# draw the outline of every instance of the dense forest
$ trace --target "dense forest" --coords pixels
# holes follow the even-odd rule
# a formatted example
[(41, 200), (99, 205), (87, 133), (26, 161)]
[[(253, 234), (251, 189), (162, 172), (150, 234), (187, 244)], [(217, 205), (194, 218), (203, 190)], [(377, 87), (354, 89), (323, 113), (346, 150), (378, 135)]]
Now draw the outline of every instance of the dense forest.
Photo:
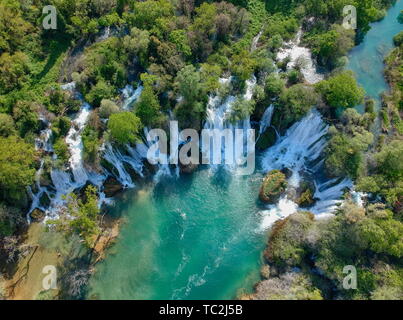
[[(258, 122), (269, 104), (276, 106), (271, 127), (264, 132), (257, 145), (258, 150), (266, 150), (278, 139), (274, 127), (281, 136), (315, 106), (330, 126), (325, 154), (326, 174), (330, 177), (347, 177), (353, 180), (357, 191), (368, 193), (368, 200), (362, 208), (347, 197), (332, 219), (316, 220), (311, 212), (299, 212), (275, 223), (269, 235), (261, 281), (254, 294), (241, 297), (254, 299), (403, 299), (403, 293), (403, 204), (403, 133), (402, 74), (403, 32), (394, 37), (395, 48), (386, 58), (385, 76), (392, 89), (383, 95), (379, 116), (374, 101), (368, 98), (352, 72), (345, 70), (347, 53), (364, 39), (371, 23), (382, 19), (394, 0), (268, 0), (199, 1), (195, 0), (1, 0), (0, 7), (0, 271), (6, 278), (11, 278), (19, 261), (33, 249), (23, 244), (28, 227), (26, 216), (40, 222), (46, 214), (37, 208), (29, 213), (32, 201), (29, 193), (37, 191), (37, 171), (41, 169), (39, 186), (51, 186), (51, 170), (68, 171), (71, 154), (66, 138), (74, 124), (70, 118), (79, 111), (83, 99), (93, 108), (82, 132), (84, 166), (92, 172), (99, 173), (105, 168), (114, 170), (102, 155), (106, 144), (122, 152), (142, 139), (143, 128), (167, 128), (170, 117), (177, 119), (181, 128), (203, 129), (209, 95), (231, 92), (239, 98), (229, 118), (234, 122), (249, 117)], [(97, 205), (99, 195), (96, 187), (87, 183), (81, 190), (67, 195), (61, 218), (47, 220), (46, 225), (59, 233), (80, 241), (91, 252), (105, 229), (104, 213)], [(303, 30), (301, 44), (309, 48), (325, 79), (314, 84), (307, 82), (302, 72), (306, 61), (299, 60), (289, 69), (289, 58), (279, 61), (276, 56), (285, 43), (291, 41)], [(285, 173), (271, 171), (263, 182), (260, 199), (266, 199), (276, 193), (280, 194), (286, 188)], [(358, 290), (346, 291), (341, 288), (344, 265), (358, 265)], [(42, 28), (42, 7), (53, 4), (57, 9), (57, 28), (48, 30)], [(352, 4), (357, 8), (357, 30), (342, 28), (343, 7)], [(143, 89), (131, 108), (124, 108), (122, 90), (127, 85)], [(40, 134), (49, 125), (52, 150), (36, 147)], [(301, 207), (314, 201), (311, 186), (306, 184), (299, 200)], [(247, 82), (254, 75), (257, 81), (251, 101), (242, 98)], [(81, 298), (81, 290), (67, 286), (63, 298)], [(80, 96), (60, 86), (73, 81)], [(40, 200), (41, 207), (47, 207), (52, 200), (45, 195)], [(365, 111), (361, 114), (353, 107), (365, 104)], [(230, 87), (219, 79), (233, 77)], [(76, 273), (76, 286), (85, 284)]]

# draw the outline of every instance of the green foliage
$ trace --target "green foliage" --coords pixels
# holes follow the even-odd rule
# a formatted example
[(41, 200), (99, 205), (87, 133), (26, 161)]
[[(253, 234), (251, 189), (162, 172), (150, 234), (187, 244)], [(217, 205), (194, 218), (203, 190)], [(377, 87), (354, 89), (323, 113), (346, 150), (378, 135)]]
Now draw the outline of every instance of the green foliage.
[(97, 189), (93, 186), (88, 186), (85, 191), (85, 199), (83, 200), (79, 199), (76, 194), (72, 193), (66, 197), (67, 203), (65, 214), (57, 220), (50, 220), (46, 223), (56, 226), (59, 230), (63, 230), (69, 234), (79, 234), (87, 246), (91, 248), (99, 233), (100, 235), (99, 220), (99, 214), (100, 210), (98, 206)]
[(30, 24), (26, 21), (22, 15), (21, 7), (19, 1), (9, 0), (3, 0), (0, 4), (0, 55), (5, 51), (10, 52), (14, 52), (17, 48), (23, 44), (26, 39), (26, 36), (30, 29)]
[(165, 18), (171, 17), (174, 13), (174, 9), (172, 3), (167, 0), (149, 0), (142, 2), (131, 2), (131, 4), (133, 11), (132, 13), (128, 14), (128, 18), (131, 24), (141, 29), (151, 30), (156, 27), (161, 20)]
[(135, 113), (140, 119), (143, 125), (147, 126), (151, 126), (155, 125), (157, 121), (161, 116), (160, 109), (161, 108), (159, 102), (157, 95), (154, 92), (153, 86), (153, 82), (156, 80), (156, 76), (151, 76), (147, 74), (140, 75), (144, 85), (144, 88), (138, 100), (135, 105)]
[(400, 32), (396, 35), (395, 35), (393, 39), (395, 46), (400, 46), (403, 42), (403, 31)]
[(4, 113), (0, 113), (0, 136), (6, 137), (15, 133), (15, 126), (13, 118), (9, 115)]
[(114, 92), (110, 85), (106, 82), (102, 80), (96, 83), (96, 85), (92, 87), (88, 94), (86, 96), (86, 100), (91, 104), (96, 107), (96, 106), (100, 106), (101, 101), (104, 99), (110, 98), (112, 97)]
[(88, 163), (93, 164), (97, 164), (98, 158), (98, 154), (101, 144), (98, 137), (98, 133), (94, 128), (89, 125), (87, 125), (83, 131), (82, 136), (83, 145), (84, 149), (84, 160)]
[(275, 73), (272, 73), (266, 78), (265, 83), (265, 92), (268, 97), (272, 99), (277, 97), (282, 93), (285, 88), (285, 84), (283, 80)]
[(361, 178), (358, 182), (358, 189), (368, 192), (378, 193), (384, 197), (389, 204), (393, 206), (397, 205), (403, 200), (403, 168), (401, 158), (403, 155), (403, 142), (400, 140), (394, 140), (387, 144), (383, 145), (381, 150), (373, 156), (375, 161), (370, 168), (370, 175)]
[(259, 196), (262, 201), (268, 203), (275, 203), (283, 192), (284, 192), (287, 186), (286, 176), (281, 171), (277, 170), (272, 170), (264, 177), (262, 185), (260, 189)]
[(10, 236), (14, 234), (14, 233), (17, 229), (17, 227), (22, 225), (23, 216), (22, 212), (18, 209), (14, 207), (8, 206), (3, 203), (0, 203), (0, 240), (4, 237)]
[(322, 81), (316, 85), (317, 90), (322, 94), (325, 100), (328, 105), (334, 108), (342, 107), (343, 108), (351, 108), (363, 102), (364, 94), (363, 88), (358, 85), (351, 71), (344, 71), (333, 76), (327, 80)]
[(337, 133), (332, 136), (326, 149), (326, 160), (325, 162), (328, 173), (334, 176), (349, 176), (353, 178), (357, 178), (363, 166), (363, 153), (373, 141), (373, 135), (369, 132), (365, 131), (363, 132), (357, 132), (350, 136), (344, 133)]
[(307, 252), (304, 248), (305, 235), (308, 229), (312, 227), (313, 223), (313, 217), (311, 213), (305, 212), (300, 212), (289, 217), (283, 221), (276, 222), (270, 235), (269, 246), (265, 252), (265, 257), (271, 262), (275, 263), (280, 266), (296, 266), (301, 264)]
[[(278, 106), (281, 110), (281, 122), (283, 126), (287, 127), (291, 124), (300, 119), (314, 106), (318, 103), (318, 96), (315, 91), (312, 87), (301, 84), (296, 84), (287, 89), (281, 91), (280, 98), (279, 96)], [(279, 89), (282, 84), (278, 83)]]
[(141, 122), (139, 118), (131, 112), (122, 112), (116, 113), (111, 115), (109, 119), (108, 125), (108, 129), (110, 133), (110, 138), (115, 142), (119, 144), (135, 143), (138, 139), (138, 135), (140, 131), (141, 127)]
[(55, 118), (52, 122), (52, 128), (51, 126), (53, 136), (56, 137), (62, 137), (66, 136), (71, 126), (71, 119), (65, 116)]
[(119, 112), (119, 108), (115, 102), (111, 100), (107, 99), (102, 99), (101, 102), (99, 112), (100, 117), (104, 119), (108, 119), (112, 114)]
[(67, 144), (63, 138), (58, 138), (54, 144), (53, 145), (54, 150), (58, 158), (61, 162), (65, 163), (68, 161), (69, 157), (69, 150)]
[(353, 30), (346, 29), (340, 25), (332, 25), (332, 29), (327, 32), (318, 35), (314, 35), (310, 38), (308, 38), (308, 42), (313, 46), (313, 54), (317, 56), (319, 61), (324, 65), (334, 68), (337, 64), (338, 59), (346, 55), (348, 51), (352, 49), (354, 45), (354, 38), (355, 34)]
[(17, 52), (11, 55), (6, 52), (0, 55), (0, 72), (2, 76), (0, 78), (0, 93), (5, 93), (9, 92), (14, 89), (21, 89), (28, 80), (28, 75), (30, 71), (29, 66), (29, 59), (27, 55), (21, 52)]
[(190, 123), (195, 122), (196, 129), (203, 118), (206, 106), (206, 94), (200, 74), (193, 65), (188, 65), (179, 71), (175, 80), (175, 85), (179, 94), (182, 98), (175, 108), (175, 112), (179, 120), (185, 125), (190, 122)]
[(189, 41), (187, 37), (186, 31), (181, 29), (179, 29), (171, 32), (169, 36), (169, 40), (176, 45), (177, 50), (182, 53), (185, 57), (188, 57), (192, 55), (190, 44), (189, 46)]
[(130, 36), (124, 36), (123, 43), (130, 57), (138, 59), (141, 65), (146, 66), (147, 64), (149, 44), (150, 42), (150, 36), (149, 32), (145, 30), (141, 30), (135, 27), (133, 27), (130, 32)]
[(397, 19), (399, 23), (402, 23), (403, 25), (403, 10), (402, 10), (399, 15)]
[(32, 184), (34, 180), (35, 170), (34, 166), (36, 153), (33, 147), (15, 136), (10, 136), (6, 138), (0, 137), (0, 185), (3, 199), (9, 200), (18, 199), (19, 193), (24, 192), (26, 187)]
[(233, 104), (231, 108), (231, 112), (229, 115), (229, 121), (233, 123), (247, 118), (253, 113), (255, 106), (255, 102), (252, 100), (247, 100), (242, 97), (239, 97)]

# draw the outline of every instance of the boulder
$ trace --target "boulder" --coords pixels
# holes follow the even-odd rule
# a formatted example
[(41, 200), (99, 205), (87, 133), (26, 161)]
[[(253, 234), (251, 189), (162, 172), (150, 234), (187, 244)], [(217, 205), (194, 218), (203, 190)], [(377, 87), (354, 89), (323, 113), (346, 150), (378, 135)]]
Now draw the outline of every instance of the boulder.
[(269, 127), (262, 133), (256, 143), (256, 148), (259, 150), (265, 150), (271, 146), (276, 142), (277, 138), (277, 136), (274, 128), (273, 127)]
[(38, 222), (43, 220), (44, 219), (46, 215), (44, 211), (38, 208), (35, 208), (30, 214), (30, 215), (33, 220)]
[(190, 174), (197, 170), (198, 166), (198, 164), (195, 164), (191, 163), (187, 165), (180, 164), (180, 172), (186, 174)]
[(301, 208), (305, 208), (310, 207), (316, 202), (316, 199), (314, 199), (315, 189), (315, 185), (311, 182), (307, 181), (303, 181), (297, 191), (298, 196), (297, 197), (296, 202)]
[(277, 202), (286, 189), (287, 183), (285, 174), (278, 170), (272, 170), (264, 177), (262, 185), (260, 189), (259, 196), (260, 200), (265, 203), (273, 204)]
[(106, 197), (112, 197), (122, 190), (123, 190), (123, 186), (115, 178), (110, 176), (110, 177), (107, 178), (104, 183), (104, 192)]

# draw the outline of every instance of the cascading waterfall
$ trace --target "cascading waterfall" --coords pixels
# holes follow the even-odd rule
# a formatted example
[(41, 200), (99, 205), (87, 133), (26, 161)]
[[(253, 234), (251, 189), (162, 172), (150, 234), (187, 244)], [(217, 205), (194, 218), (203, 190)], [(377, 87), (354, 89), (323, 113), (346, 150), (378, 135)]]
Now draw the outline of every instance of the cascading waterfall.
[(127, 110), (131, 109), (131, 108), (135, 102), (140, 96), (142, 92), (143, 88), (144, 87), (140, 85), (135, 89), (130, 85), (126, 85), (126, 87), (121, 91), (124, 98), (124, 102), (122, 108), (123, 110)]
[[(220, 105), (221, 99), (219, 96), (210, 96), (207, 107), (206, 116), (206, 120), (204, 125), (204, 129), (217, 129), (221, 131), (228, 129), (234, 134), (235, 129), (243, 129), (244, 133), (243, 150), (245, 151), (247, 147), (246, 143), (247, 141), (247, 130), (251, 128), (251, 124), (249, 116), (245, 119), (237, 121), (234, 123), (230, 122), (228, 119), (232, 111), (232, 106), (236, 100), (235, 96), (230, 95)], [(256, 84), (256, 78), (254, 75), (251, 79), (246, 81), (246, 90), (242, 98), (247, 101), (251, 100), (253, 95), (253, 90)], [(218, 150), (220, 145), (221, 145), (222, 160), (225, 155), (225, 147), (219, 140), (214, 140), (215, 145), (213, 146), (214, 150)], [(219, 82), (224, 85), (230, 84), (231, 77), (228, 78), (221, 78)], [(213, 164), (209, 167), (216, 169), (221, 166)], [(223, 167), (234, 169), (234, 166), (226, 166)], [(212, 154), (210, 159), (212, 163), (214, 155)], [(207, 153), (207, 150), (202, 150), (203, 153)]]
[(279, 51), (277, 55), (277, 59), (281, 61), (289, 57), (290, 61), (287, 65), (288, 70), (295, 66), (299, 63), (302, 62), (301, 71), (305, 79), (308, 83), (313, 84), (323, 80), (323, 75), (318, 73), (317, 73), (315, 64), (312, 58), (311, 52), (308, 48), (300, 46), (301, 38), (303, 33), (300, 28), (295, 39), (285, 44), (285, 48), (283, 48)]
[[(323, 160), (315, 164), (319, 159), (327, 143), (325, 135), (327, 134), (328, 126), (323, 121), (318, 111), (312, 110), (309, 114), (289, 128), (283, 137), (280, 138), (275, 145), (269, 148), (262, 156), (262, 167), (264, 171), (287, 169), (291, 170), (292, 174), (288, 181), (288, 186), (285, 193), (276, 205), (269, 205), (267, 210), (265, 210), (261, 213), (263, 218), (261, 228), (266, 229), (273, 224), (276, 220), (284, 218), (294, 213), (298, 210), (298, 206), (288, 195), (291, 191), (297, 189), (300, 185), (302, 172), (309, 173), (313, 176), (317, 173), (323, 171)], [(308, 209), (319, 217), (328, 215), (342, 202), (341, 197), (345, 188), (352, 188), (352, 182), (348, 179), (334, 179), (327, 181), (321, 182), (314, 177), (314, 184), (316, 188), (314, 196), (317, 201), (314, 206)]]
[(272, 103), (265, 111), (260, 121), (259, 126), (259, 137), (256, 139), (258, 140), (261, 134), (265, 132), (271, 125), (271, 122), (274, 111), (274, 106)]

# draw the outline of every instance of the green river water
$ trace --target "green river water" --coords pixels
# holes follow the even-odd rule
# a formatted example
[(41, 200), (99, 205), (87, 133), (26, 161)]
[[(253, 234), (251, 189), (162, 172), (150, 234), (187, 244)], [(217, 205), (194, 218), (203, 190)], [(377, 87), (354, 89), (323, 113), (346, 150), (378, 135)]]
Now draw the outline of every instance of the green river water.
[[(259, 172), (249, 176), (236, 176), (229, 174), (213, 174), (209, 169), (202, 169), (191, 175), (183, 175), (178, 178), (164, 179), (156, 185), (137, 191), (131, 189), (115, 200), (115, 205), (110, 208), (111, 213), (120, 213), (125, 221), (116, 244), (108, 250), (107, 257), (97, 266), (97, 270), (90, 282), (88, 297), (104, 299), (233, 299), (241, 292), (250, 292), (254, 283), (258, 281), (261, 262), (267, 236), (260, 226), (262, 217), (258, 214), (262, 209), (258, 202), (258, 192), (262, 176)], [(359, 82), (366, 90), (368, 95), (377, 98), (387, 87), (382, 75), (384, 55), (392, 48), (392, 38), (401, 28), (396, 19), (399, 11), (403, 9), (403, 1), (398, 1), (383, 21), (373, 24), (363, 43), (351, 51), (348, 68), (356, 72)]]

